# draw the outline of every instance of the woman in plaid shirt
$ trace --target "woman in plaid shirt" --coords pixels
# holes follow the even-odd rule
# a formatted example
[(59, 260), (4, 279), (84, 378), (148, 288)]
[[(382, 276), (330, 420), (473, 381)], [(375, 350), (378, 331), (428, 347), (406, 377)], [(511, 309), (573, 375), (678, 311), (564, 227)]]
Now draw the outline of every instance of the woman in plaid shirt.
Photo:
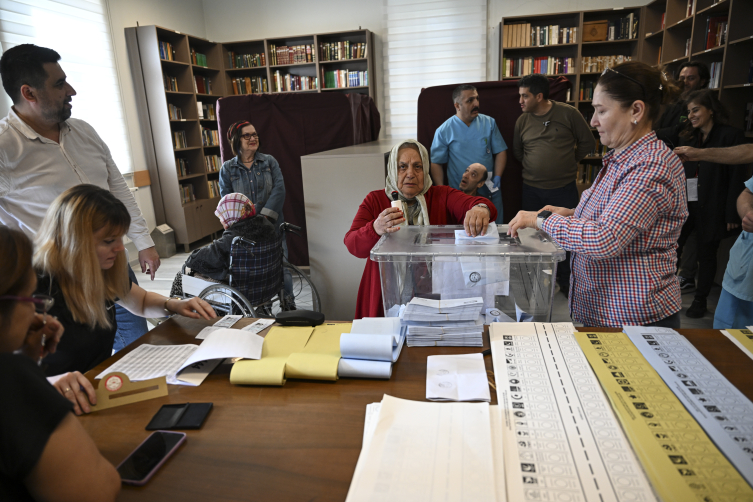
[(546, 206), (540, 213), (520, 211), (510, 223), (508, 232), (514, 236), (520, 228), (532, 227), (546, 231), (560, 246), (573, 253), (569, 304), (573, 319), (587, 326), (619, 327), (625, 325), (680, 327), (681, 296), (676, 271), (676, 247), (682, 226), (688, 215), (683, 167), (679, 159), (652, 131), (652, 125), (658, 116), (661, 104), (670, 101), (677, 90), (659, 70), (638, 62), (627, 62), (604, 71), (598, 81), (593, 98), (594, 115), (591, 124), (599, 132), (601, 143), (612, 149), (603, 157), (603, 166), (592, 187), (583, 192), (576, 210)]

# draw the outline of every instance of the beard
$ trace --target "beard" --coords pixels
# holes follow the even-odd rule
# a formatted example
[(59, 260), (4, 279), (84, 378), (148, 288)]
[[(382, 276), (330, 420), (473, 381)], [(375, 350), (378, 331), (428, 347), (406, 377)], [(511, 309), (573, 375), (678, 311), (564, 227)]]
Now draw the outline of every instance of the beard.
[(72, 116), (72, 110), (64, 106), (59, 108), (53, 107), (47, 107), (43, 110), (42, 115), (46, 120), (53, 121), (59, 123), (63, 122)]

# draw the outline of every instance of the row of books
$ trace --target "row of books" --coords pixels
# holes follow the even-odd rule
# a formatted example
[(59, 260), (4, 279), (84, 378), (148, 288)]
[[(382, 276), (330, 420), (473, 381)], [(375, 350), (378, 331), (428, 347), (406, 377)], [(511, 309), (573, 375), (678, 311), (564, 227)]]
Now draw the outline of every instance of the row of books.
[(294, 75), (287, 74), (282, 75), (278, 69), (272, 76), (273, 80), (272, 85), (273, 92), (296, 91), (318, 89), (318, 78), (314, 77)]
[(593, 100), (593, 94), (595, 86), (595, 82), (593, 80), (585, 81), (582, 80), (580, 83), (579, 92), (579, 101), (588, 100)]
[(714, 17), (708, 17), (706, 21), (706, 45), (705, 50), (724, 45), (726, 41), (728, 22), (728, 16), (718, 16)]
[(231, 51), (232, 52), (228, 52), (229, 68), (245, 68), (262, 67), (266, 66), (266, 59), (264, 53), (250, 54), (237, 54)]
[(270, 55), (271, 65), (282, 65), (308, 63), (314, 62), (314, 55), (311, 45), (285, 46), (278, 47), (273, 44), (270, 44)]
[(210, 78), (198, 75), (194, 75), (194, 82), (195, 92), (199, 94), (213, 94), (212, 89), (212, 83)]
[(180, 149), (187, 148), (188, 146), (186, 134), (186, 131), (182, 130), (173, 132), (174, 146), (175, 149)]
[(505, 24), (503, 34), (503, 48), (555, 45), (577, 42), (578, 27), (560, 27), (559, 25), (539, 26), (533, 26), (529, 23), (518, 23), (514, 24)]
[(175, 52), (172, 46), (169, 42), (159, 41), (158, 43), (159, 49), (160, 59), (172, 61), (176, 60), (175, 59)]
[(607, 40), (620, 40), (633, 39), (637, 38), (639, 19), (637, 15), (630, 13), (630, 14), (617, 20), (608, 22)]
[(220, 167), (221, 167), (222, 163), (218, 155), (209, 155), (204, 157), (206, 170), (208, 172), (215, 172), (219, 171)]
[(622, 55), (613, 55), (611, 56), (586, 56), (582, 57), (581, 72), (584, 73), (592, 73), (601, 72), (607, 68), (613, 67), (624, 62), (631, 61), (631, 57)]
[(319, 47), (320, 51), (320, 61), (333, 61), (355, 59), (365, 58), (367, 53), (367, 43), (352, 43), (349, 41), (340, 41), (342, 42), (320, 43)]
[(180, 184), (181, 198), (181, 202), (184, 206), (187, 202), (188, 203), (196, 200), (194, 189), (192, 184)]
[(233, 93), (237, 95), (242, 94), (269, 92), (267, 78), (265, 77), (241, 77), (232, 79)]
[(547, 75), (575, 73), (575, 66), (573, 58), (562, 58), (541, 56), (541, 57), (503, 58), (503, 77), (511, 77), (527, 75), (533, 73), (538, 73)]
[(206, 55), (199, 53), (193, 48), (191, 48), (190, 56), (192, 64), (198, 66), (208, 67)]
[(183, 120), (182, 109), (172, 104), (168, 103), (168, 108), (169, 118), (172, 120)]
[(711, 89), (718, 89), (720, 86), (722, 62), (714, 62), (709, 65), (710, 77), (708, 88)]
[(174, 92), (179, 92), (178, 88), (177, 79), (174, 77), (167, 75), (163, 75), (163, 80), (165, 91)]
[(218, 180), (209, 180), (208, 182), (209, 196), (211, 198), (219, 198), (220, 196), (220, 189), (219, 185)]
[(215, 103), (202, 103), (201, 101), (197, 101), (197, 110), (199, 119), (207, 119), (216, 120)]
[(218, 130), (201, 127), (202, 142), (203, 146), (218, 146), (220, 143)]
[(326, 71), (322, 70), (323, 78), (324, 88), (338, 88), (353, 87), (368, 86), (368, 71), (352, 71), (346, 70)]
[(602, 166), (595, 164), (585, 163), (587, 164), (580, 164), (578, 168), (577, 176), (576, 178), (578, 183), (587, 184), (592, 184), (595, 180)]
[(189, 173), (189, 164), (187, 159), (180, 158), (176, 158), (176, 166), (178, 173), (178, 177), (186, 177)]

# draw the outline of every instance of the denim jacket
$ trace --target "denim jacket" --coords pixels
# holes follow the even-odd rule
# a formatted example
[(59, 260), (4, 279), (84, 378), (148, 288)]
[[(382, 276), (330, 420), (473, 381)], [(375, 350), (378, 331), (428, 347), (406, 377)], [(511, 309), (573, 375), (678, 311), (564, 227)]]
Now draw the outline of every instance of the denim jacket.
[(222, 197), (230, 193), (241, 193), (245, 195), (255, 204), (257, 213), (269, 217), (278, 224), (284, 222), (282, 211), (286, 193), (282, 174), (278, 163), (275, 158), (257, 151), (254, 158), (254, 162), (251, 168), (246, 168), (238, 157), (232, 158), (222, 165), (219, 176), (220, 193)]

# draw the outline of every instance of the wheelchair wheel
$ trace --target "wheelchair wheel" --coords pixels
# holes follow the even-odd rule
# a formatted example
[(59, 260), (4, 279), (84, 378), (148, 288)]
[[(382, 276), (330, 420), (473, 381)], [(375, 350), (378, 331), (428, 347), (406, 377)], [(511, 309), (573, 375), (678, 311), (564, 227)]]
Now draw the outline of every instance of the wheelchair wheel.
[(208, 302), (218, 314), (232, 314), (236, 315), (240, 314), (246, 317), (258, 317), (253, 307), (243, 294), (233, 287), (223, 284), (215, 284), (204, 289), (197, 297)]
[(286, 262), (283, 266), (287, 272), (289, 272), (292, 278), (292, 286), (293, 292), (292, 296), (283, 289), (269, 301), (254, 307), (258, 315), (273, 318), (279, 312), (299, 309), (320, 312), (321, 308), (319, 296), (315, 287), (308, 277), (302, 270), (295, 266)]

